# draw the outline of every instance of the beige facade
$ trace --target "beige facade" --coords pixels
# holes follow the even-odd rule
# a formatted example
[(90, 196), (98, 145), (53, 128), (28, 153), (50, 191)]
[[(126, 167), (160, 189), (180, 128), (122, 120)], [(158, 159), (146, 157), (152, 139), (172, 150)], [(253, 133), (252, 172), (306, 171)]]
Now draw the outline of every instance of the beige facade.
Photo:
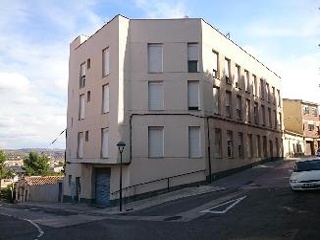
[(285, 147), (285, 156), (307, 155), (315, 155), (316, 151), (320, 146), (320, 131), (319, 104), (301, 100), (302, 99), (283, 99), (283, 103), (284, 121), (285, 131), (286, 135), (284, 143)]
[(119, 198), (120, 155), (116, 144), (121, 140), (126, 143), (123, 155), (123, 197), (132, 197), (163, 189), (217, 178), (230, 170), (251, 165), (263, 160), (282, 156), (282, 101), (280, 95), (280, 78), (261, 63), (202, 19), (129, 19), (119, 15), (105, 25), (93, 35), (89, 37), (79, 36), (70, 45), (68, 102), (67, 161), (64, 193), (66, 200), (72, 196), (81, 201), (91, 201), (103, 206)]

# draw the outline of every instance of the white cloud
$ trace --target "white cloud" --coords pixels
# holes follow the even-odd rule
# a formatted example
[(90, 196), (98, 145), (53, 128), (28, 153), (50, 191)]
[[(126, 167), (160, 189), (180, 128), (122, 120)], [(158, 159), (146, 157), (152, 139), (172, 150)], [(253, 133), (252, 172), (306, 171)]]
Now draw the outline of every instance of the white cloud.
[[(90, 1), (76, 3), (68, 2), (58, 4), (54, 1), (36, 2), (32, 1), (21, 1), (13, 2), (6, 1), (0, 5), (0, 31), (4, 34), (0, 34), (0, 98), (1, 102), (0, 109), (0, 148), (47, 147), (66, 126), (67, 87), (69, 43), (76, 36), (82, 33), (86, 34), (91, 33), (103, 25), (102, 19), (92, 11), (91, 6), (94, 2)], [(65, 141), (62, 135), (53, 147), (65, 147)]]
[(136, 3), (137, 7), (142, 9), (145, 13), (148, 18), (181, 18), (187, 15), (189, 11), (187, 9), (183, 2), (180, 1), (176, 2), (169, 1), (147, 0), (136, 0)]
[(320, 104), (320, 86), (319, 88), (320, 81), (319, 62), (320, 56), (319, 52), (314, 54), (306, 55), (297, 57), (293, 57), (289, 59), (284, 59), (274, 62), (274, 66), (282, 77), (282, 85), (283, 97), (287, 98), (300, 99), (313, 102)]

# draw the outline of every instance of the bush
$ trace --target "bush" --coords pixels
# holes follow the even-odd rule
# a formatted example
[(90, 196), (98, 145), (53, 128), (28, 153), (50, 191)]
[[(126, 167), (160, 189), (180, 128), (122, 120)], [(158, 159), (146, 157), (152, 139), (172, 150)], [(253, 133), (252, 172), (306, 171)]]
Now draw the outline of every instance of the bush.
[(8, 186), (7, 187), (0, 190), (0, 199), (10, 202), (13, 202), (14, 200), (14, 189), (12, 184)]

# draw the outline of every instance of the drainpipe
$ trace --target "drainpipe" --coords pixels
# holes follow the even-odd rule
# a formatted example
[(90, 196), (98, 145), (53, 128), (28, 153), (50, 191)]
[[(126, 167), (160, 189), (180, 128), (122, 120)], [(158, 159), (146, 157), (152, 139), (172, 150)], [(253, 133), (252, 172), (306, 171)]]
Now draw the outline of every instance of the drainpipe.
[(207, 134), (208, 150), (207, 148), (208, 154), (208, 160), (209, 176), (209, 183), (213, 182), (212, 181), (212, 176), (211, 161), (211, 155), (210, 151), (211, 153), (210, 148), (211, 150), (210, 145), (211, 145), (210, 142), (210, 130), (209, 121), (209, 117), (206, 117), (207, 123)]

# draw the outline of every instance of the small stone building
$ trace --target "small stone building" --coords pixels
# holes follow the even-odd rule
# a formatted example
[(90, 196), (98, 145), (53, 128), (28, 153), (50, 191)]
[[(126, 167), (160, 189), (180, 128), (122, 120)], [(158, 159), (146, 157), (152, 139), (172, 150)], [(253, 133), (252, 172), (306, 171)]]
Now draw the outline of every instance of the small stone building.
[(35, 201), (42, 202), (62, 202), (63, 183), (62, 185), (63, 180), (63, 176), (31, 176), (29, 177), (25, 177), (18, 181), (16, 185), (16, 200), (19, 202)]

